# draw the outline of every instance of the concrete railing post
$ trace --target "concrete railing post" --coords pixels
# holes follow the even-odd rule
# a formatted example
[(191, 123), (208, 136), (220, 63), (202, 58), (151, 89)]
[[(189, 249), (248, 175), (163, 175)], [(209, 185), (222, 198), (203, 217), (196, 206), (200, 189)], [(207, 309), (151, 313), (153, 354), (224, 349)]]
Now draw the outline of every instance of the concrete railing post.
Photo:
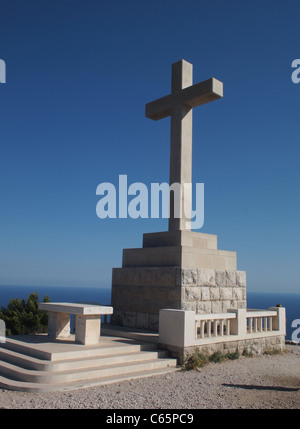
[(191, 346), (195, 344), (195, 311), (190, 311), (171, 309), (162, 309), (159, 313), (159, 343), (169, 345), (176, 346), (180, 347)]
[(277, 313), (277, 316), (273, 317), (272, 326), (272, 330), (275, 331), (273, 330), (279, 331), (280, 334), (285, 335), (286, 335), (286, 309), (283, 307), (270, 307), (269, 310), (278, 312)]
[(234, 313), (236, 314), (236, 318), (231, 320), (230, 327), (230, 334), (239, 336), (244, 337), (247, 333), (246, 309), (228, 309), (227, 312)]

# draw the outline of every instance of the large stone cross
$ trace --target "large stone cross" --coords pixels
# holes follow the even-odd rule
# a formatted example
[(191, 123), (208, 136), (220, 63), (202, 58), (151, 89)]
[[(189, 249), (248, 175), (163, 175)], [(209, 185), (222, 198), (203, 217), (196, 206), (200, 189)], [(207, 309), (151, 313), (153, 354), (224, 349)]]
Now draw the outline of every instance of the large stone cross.
[[(156, 120), (171, 116), (171, 138), (170, 161), (170, 177), (169, 182), (170, 186), (174, 183), (179, 183), (182, 191), (180, 197), (182, 209), (185, 205), (186, 211), (182, 210), (182, 216), (178, 219), (174, 214), (174, 195), (172, 191), (170, 194), (170, 208), (169, 231), (185, 230), (190, 229), (191, 205), (191, 190), (185, 193), (183, 191), (183, 187), (184, 183), (192, 183), (192, 108), (223, 97), (223, 83), (213, 78), (209, 79), (200, 83), (193, 85), (193, 65), (184, 60), (180, 60), (172, 65), (172, 81), (171, 94), (146, 104), (146, 117)], [(185, 213), (189, 213), (186, 217)]]

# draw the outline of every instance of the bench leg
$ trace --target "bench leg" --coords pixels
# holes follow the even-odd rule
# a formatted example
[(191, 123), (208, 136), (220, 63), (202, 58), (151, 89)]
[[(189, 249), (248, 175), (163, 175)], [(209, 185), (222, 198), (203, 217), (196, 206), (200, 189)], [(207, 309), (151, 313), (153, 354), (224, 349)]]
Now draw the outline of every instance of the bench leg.
[(48, 311), (48, 335), (52, 338), (58, 339), (61, 338), (69, 338), (70, 336), (70, 314), (66, 313), (63, 313), (59, 312), (59, 313), (50, 311), (49, 313)]
[(101, 322), (100, 315), (76, 315), (75, 330), (75, 341), (81, 344), (86, 345), (96, 344), (99, 342)]

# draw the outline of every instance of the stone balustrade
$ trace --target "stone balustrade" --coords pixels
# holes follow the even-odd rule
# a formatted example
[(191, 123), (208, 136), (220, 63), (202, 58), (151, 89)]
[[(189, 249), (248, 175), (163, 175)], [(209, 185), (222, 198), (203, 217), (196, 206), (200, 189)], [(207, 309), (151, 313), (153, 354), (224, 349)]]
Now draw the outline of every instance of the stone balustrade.
[(267, 311), (255, 310), (249, 310), (246, 312), (247, 324), (247, 331), (250, 335), (251, 333), (264, 332), (272, 332), (273, 330), (273, 318), (277, 317), (277, 313), (278, 314), (276, 310), (271, 311), (271, 310)]
[(231, 319), (236, 319), (236, 313), (227, 313), (205, 314), (195, 315), (195, 339), (213, 338), (218, 337), (222, 337), (230, 335), (230, 327)]
[(241, 344), (245, 347), (253, 344), (258, 341), (263, 344), (266, 338), (270, 338), (269, 344), (280, 344), (281, 349), (284, 342), (284, 337), (286, 333), (285, 307), (272, 307), (267, 310), (230, 309), (225, 313), (197, 314), (193, 311), (170, 309), (166, 309), (160, 310), (159, 319), (159, 343), (182, 356), (185, 350), (197, 347), (212, 345), (219, 345), (224, 348), (226, 343)]

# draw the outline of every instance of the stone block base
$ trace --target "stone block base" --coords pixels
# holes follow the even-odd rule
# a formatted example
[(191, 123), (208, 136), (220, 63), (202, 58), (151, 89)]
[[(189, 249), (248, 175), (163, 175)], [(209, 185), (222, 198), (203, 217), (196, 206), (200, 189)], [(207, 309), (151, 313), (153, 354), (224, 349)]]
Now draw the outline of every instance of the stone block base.
[(198, 313), (218, 313), (225, 312), (230, 308), (246, 308), (246, 273), (242, 271), (237, 271), (236, 252), (219, 250), (217, 244), (217, 236), (190, 231), (168, 231), (156, 233), (143, 234), (143, 247), (139, 249), (124, 249), (123, 254), (122, 268), (114, 268), (112, 279), (112, 293), (111, 304), (115, 310), (111, 320), (111, 324), (136, 328), (158, 331), (159, 309), (175, 309), (192, 310)]
[(113, 269), (111, 304), (114, 310), (111, 320), (111, 324), (127, 327), (158, 331), (159, 309), (175, 309), (192, 310), (197, 314), (226, 312), (230, 308), (237, 309), (246, 307), (246, 273), (242, 271), (235, 271), (208, 269), (188, 269), (176, 267), (125, 267)]

